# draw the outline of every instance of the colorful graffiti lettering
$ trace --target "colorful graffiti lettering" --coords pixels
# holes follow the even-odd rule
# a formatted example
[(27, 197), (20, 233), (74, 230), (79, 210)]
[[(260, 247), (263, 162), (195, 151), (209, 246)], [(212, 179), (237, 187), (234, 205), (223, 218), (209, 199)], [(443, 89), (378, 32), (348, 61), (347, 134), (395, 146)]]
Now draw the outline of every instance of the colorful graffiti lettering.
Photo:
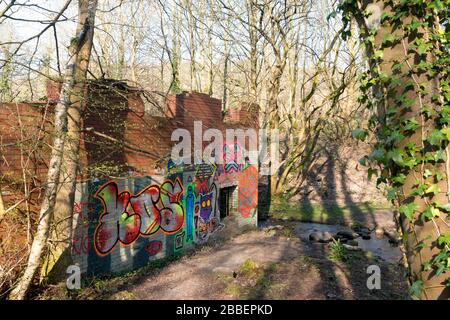
[(117, 244), (128, 245), (134, 242), (139, 235), (148, 236), (153, 234), (160, 230), (165, 233), (170, 234), (175, 233), (180, 230), (184, 222), (184, 212), (183, 208), (180, 204), (180, 199), (183, 192), (183, 187), (178, 177), (173, 184), (169, 179), (160, 185), (150, 185), (137, 194), (132, 196), (129, 191), (119, 192), (116, 182), (109, 182), (101, 187), (99, 189), (94, 196), (102, 201), (103, 207), (103, 211), (99, 218), (99, 222), (94, 234), (94, 247), (99, 255), (106, 255), (110, 253)]
[(238, 186), (239, 184), (238, 193), (238, 210), (242, 217), (246, 219), (250, 217), (255, 208), (256, 208), (258, 199), (257, 195), (258, 176), (258, 172), (255, 166), (251, 165), (242, 173), (238, 180)]
[(145, 249), (145, 250), (149, 256), (153, 256), (161, 252), (163, 245), (161, 241), (157, 240), (153, 240), (146, 244)]

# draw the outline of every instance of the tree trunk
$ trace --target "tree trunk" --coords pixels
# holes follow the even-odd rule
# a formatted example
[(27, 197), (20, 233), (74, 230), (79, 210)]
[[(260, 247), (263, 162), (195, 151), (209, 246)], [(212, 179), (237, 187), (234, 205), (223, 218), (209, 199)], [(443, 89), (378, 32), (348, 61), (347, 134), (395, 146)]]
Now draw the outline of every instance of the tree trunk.
[[(97, 1), (95, 0), (86, 1), (80, 0), (79, 8), (87, 11), (80, 11), (76, 38), (71, 43), (71, 54), (67, 63), (66, 72), (63, 83), (60, 100), (55, 107), (55, 113), (54, 130), (55, 134), (47, 178), (46, 188), (39, 215), (39, 222), (29, 255), (27, 266), (21, 279), (10, 295), (10, 299), (24, 299), (41, 263), (42, 255), (46, 247), (56, 201), (57, 192), (65, 148), (64, 147), (68, 128), (67, 123), (68, 109), (72, 107), (71, 99), (78, 89), (79, 84), (77, 82), (78, 68), (88, 62), (79, 57), (89, 39), (90, 30), (93, 29), (94, 17)], [(69, 147), (73, 144), (69, 142)]]
[(5, 212), (5, 208), (3, 198), (1, 187), (1, 183), (0, 186), (0, 224), (1, 222), (4, 218), (6, 214)]
[(173, 26), (172, 43), (173, 43), (171, 56), (172, 76), (172, 80), (170, 88), (171, 93), (177, 94), (181, 92), (181, 88), (179, 76), (179, 72), (181, 56), (180, 32), (180, 22), (178, 8), (176, 5), (173, 9), (173, 20), (174, 18)]
[(54, 212), (53, 226), (52, 230), (48, 256), (42, 271), (42, 276), (51, 275), (54, 281), (65, 275), (66, 267), (71, 263), (70, 246), (73, 208), (76, 189), (76, 181), (78, 173), (81, 124), (81, 115), (86, 103), (86, 78), (91, 52), (94, 33), (95, 17), (95, 13), (97, 6), (97, 0), (79, 0), (79, 22), (77, 32), (78, 33), (85, 29), (85, 38), (83, 43), (80, 47), (75, 59), (75, 64), (74, 85), (70, 95), (70, 104), (67, 111), (68, 116), (67, 121), (67, 134), (64, 149), (59, 184)]
[(254, 0), (247, 0), (247, 9), (249, 17), (248, 28), (249, 28), (250, 50), (250, 88), (251, 102), (258, 103), (257, 84), (258, 79), (257, 76), (257, 40), (258, 42), (257, 33), (257, 25), (256, 27), (257, 20), (256, 5)]
[[(373, 57), (375, 52), (372, 48), (379, 48), (385, 39), (394, 36), (399, 40), (392, 45), (384, 48), (381, 62), (377, 63), (371, 62), (370, 70), (379, 70), (389, 79), (398, 79), (399, 85), (393, 88), (386, 85), (375, 88), (375, 92), (384, 93), (386, 99), (378, 104), (378, 117), (381, 124), (385, 123), (386, 108), (396, 106), (395, 117), (399, 122), (403, 119), (415, 119), (420, 127), (410, 135), (406, 135), (397, 147), (403, 151), (407, 145), (413, 143), (420, 149), (424, 149), (424, 142), (434, 129), (436, 125), (433, 118), (427, 119), (422, 113), (424, 105), (433, 111), (439, 111), (440, 105), (432, 96), (439, 96), (439, 75), (431, 75), (427, 72), (416, 72), (412, 67), (420, 61), (432, 62), (436, 60), (435, 51), (429, 50), (423, 57), (414, 51), (408, 52), (415, 40), (414, 36), (408, 37), (401, 26), (407, 26), (414, 20), (423, 20), (423, 17), (414, 17), (410, 14), (403, 15), (399, 25), (387, 22), (383, 23), (378, 20), (382, 14), (392, 13), (390, 6), (384, 6), (387, 1), (360, 0), (358, 13), (368, 9), (373, 15), (365, 19), (360, 14), (356, 15), (357, 22), (366, 38), (371, 27), (377, 27), (378, 32), (375, 37), (373, 46), (366, 46), (368, 56)], [(405, 181), (401, 188), (401, 194), (399, 200), (399, 205), (413, 203), (418, 206), (410, 219), (402, 214), (400, 223), (402, 231), (406, 237), (405, 243), (410, 271), (410, 282), (423, 281), (422, 299), (450, 299), (450, 289), (444, 285), (445, 278), (449, 275), (444, 272), (437, 276), (434, 268), (424, 271), (424, 263), (431, 260), (440, 250), (434, 245), (438, 236), (449, 232), (449, 227), (442, 217), (438, 218), (433, 217), (427, 221), (421, 219), (421, 215), (429, 204), (436, 201), (442, 204), (446, 204), (450, 201), (447, 195), (449, 176), (448, 164), (449, 146), (446, 147), (447, 159), (443, 164), (437, 161), (433, 163), (428, 162), (416, 166), (407, 172)], [(429, 199), (419, 195), (413, 195), (413, 191), (417, 189), (417, 182), (424, 184), (433, 183), (430, 178), (423, 177), (425, 169), (435, 172), (443, 172), (447, 176), (435, 183), (438, 191)], [(401, 109), (398, 100), (403, 94), (406, 99), (413, 101), (408, 109)], [(427, 38), (431, 32), (427, 27), (419, 27), (416, 32), (420, 38)], [(422, 85), (426, 85), (426, 90), (419, 96), (416, 91)], [(407, 90), (412, 85), (415, 90)]]
[(198, 91), (197, 78), (196, 55), (196, 49), (195, 36), (194, 32), (196, 28), (196, 24), (192, 9), (193, 3), (192, 5), (192, 0), (186, 0), (185, 3), (186, 9), (188, 12), (188, 22), (189, 38), (190, 64), (190, 91)]

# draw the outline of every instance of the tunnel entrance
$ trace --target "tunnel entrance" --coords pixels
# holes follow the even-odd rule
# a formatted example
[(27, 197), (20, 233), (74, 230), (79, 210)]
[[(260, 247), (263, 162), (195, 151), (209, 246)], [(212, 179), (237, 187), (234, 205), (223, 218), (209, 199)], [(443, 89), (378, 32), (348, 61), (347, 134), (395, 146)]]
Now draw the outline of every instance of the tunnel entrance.
[(237, 207), (237, 188), (236, 186), (233, 186), (229, 187), (221, 188), (219, 194), (219, 200), (220, 218), (222, 219), (228, 216), (233, 214), (236, 211)]

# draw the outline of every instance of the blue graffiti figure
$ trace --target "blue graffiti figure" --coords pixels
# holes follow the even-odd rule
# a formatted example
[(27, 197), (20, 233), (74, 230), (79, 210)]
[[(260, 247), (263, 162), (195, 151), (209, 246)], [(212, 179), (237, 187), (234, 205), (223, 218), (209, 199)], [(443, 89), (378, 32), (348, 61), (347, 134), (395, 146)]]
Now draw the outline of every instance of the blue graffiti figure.
[(194, 217), (195, 203), (195, 199), (194, 190), (192, 185), (189, 185), (187, 190), (186, 201), (186, 230), (187, 228), (186, 239), (188, 241), (193, 241), (193, 231), (194, 233), (193, 227)]

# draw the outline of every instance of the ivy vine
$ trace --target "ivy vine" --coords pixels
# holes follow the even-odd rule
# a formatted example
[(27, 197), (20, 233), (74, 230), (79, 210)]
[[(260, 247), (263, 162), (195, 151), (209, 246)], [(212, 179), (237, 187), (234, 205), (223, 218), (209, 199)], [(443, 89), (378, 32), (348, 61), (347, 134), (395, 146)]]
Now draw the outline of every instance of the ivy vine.
[[(420, 251), (430, 246), (438, 249), (430, 260), (421, 261), (422, 271), (432, 271), (434, 276), (445, 274), (445, 281), (439, 285), (450, 287), (450, 235), (448, 222), (450, 213), (450, 89), (449, 81), (450, 65), (450, 0), (391, 0), (379, 1), (384, 7), (378, 20), (370, 26), (362, 29), (361, 22), (366, 21), (374, 13), (362, 9), (361, 0), (345, 0), (340, 2), (338, 10), (342, 15), (344, 29), (342, 36), (345, 41), (350, 35), (351, 23), (358, 20), (361, 42), (366, 49), (369, 69), (359, 78), (361, 96), (358, 101), (374, 111), (365, 128), (358, 128), (353, 131), (353, 138), (364, 140), (372, 131), (377, 139), (372, 153), (359, 161), (368, 167), (369, 178), (376, 174), (378, 184), (383, 183), (388, 186), (387, 199), (397, 205), (401, 220), (410, 223), (410, 231), (403, 234), (404, 240), (414, 235), (413, 222), (432, 223), (436, 232), (425, 241), (418, 241), (415, 250)], [(411, 291), (412, 297), (420, 297), (424, 288), (423, 279), (411, 273), (412, 282)], [(385, 56), (395, 50), (403, 50), (405, 59), (401, 61), (389, 61), (389, 72), (386, 72)], [(384, 32), (382, 38), (379, 33), (382, 28), (389, 28), (396, 32)], [(437, 221), (446, 228), (439, 228)], [(442, 202), (442, 193), (446, 199)]]

